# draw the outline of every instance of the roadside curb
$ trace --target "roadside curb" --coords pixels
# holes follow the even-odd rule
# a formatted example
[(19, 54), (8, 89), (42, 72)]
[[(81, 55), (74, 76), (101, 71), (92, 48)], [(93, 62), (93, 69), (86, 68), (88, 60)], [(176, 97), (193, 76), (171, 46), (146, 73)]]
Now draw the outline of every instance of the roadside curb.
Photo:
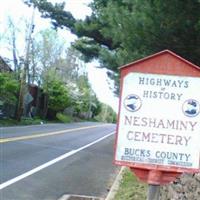
[(64, 195), (57, 200), (104, 200), (101, 198), (91, 196), (77, 195), (70, 195), (66, 194), (68, 195)]
[(114, 183), (113, 183), (111, 188), (106, 198), (104, 199), (107, 200), (114, 200), (115, 194), (117, 193), (120, 183), (120, 182), (122, 178), (123, 173), (126, 168), (127, 167), (122, 166), (124, 167), (121, 167), (120, 171), (116, 178), (115, 177)]
[[(124, 175), (124, 170), (127, 168), (123, 166), (120, 170), (114, 181), (108, 194), (104, 200), (110, 200), (114, 200), (114, 198), (118, 190), (120, 183), (120, 182), (122, 179), (123, 173)], [(76, 199), (84, 200), (88, 199), (89, 200), (103, 200), (102, 198), (87, 196), (73, 195), (66, 194), (64, 195), (58, 199), (56, 200), (78, 200)]]

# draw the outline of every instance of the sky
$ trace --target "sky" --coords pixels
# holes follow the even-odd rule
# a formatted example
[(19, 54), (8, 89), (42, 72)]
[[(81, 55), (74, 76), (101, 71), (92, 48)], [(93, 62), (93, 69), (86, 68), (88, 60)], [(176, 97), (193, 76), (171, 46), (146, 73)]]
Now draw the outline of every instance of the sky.
[[(114, 96), (111, 88), (113, 88), (113, 81), (108, 78), (106, 73), (106, 69), (101, 69), (94, 67), (100, 65), (95, 61), (87, 64), (88, 76), (90, 82), (94, 91), (96, 92), (97, 96), (101, 102), (109, 104), (117, 113), (118, 107), (118, 98)], [(12, 17), (17, 25), (17, 28), (20, 28), (21, 24), (21, 19), (23, 18), (30, 19), (32, 15), (32, 9), (27, 6), (20, 0), (0, 0), (0, 36), (2, 35), (6, 36), (7, 33), (6, 26), (8, 20), (8, 16)], [(84, 19), (86, 15), (91, 15), (91, 9), (87, 6), (92, 0), (51, 0), (51, 2), (61, 2), (65, 1), (65, 9), (71, 12), (75, 18)], [(38, 32), (45, 28), (50, 28), (51, 26), (49, 19), (41, 19), (39, 12), (35, 11), (34, 21), (36, 25), (34, 31), (34, 32)], [(65, 39), (67, 46), (76, 39), (76, 36), (72, 34), (66, 30), (59, 30), (59, 35)], [(10, 52), (8, 48), (2, 42), (0, 45), (0, 55), (4, 57), (9, 57)], [(23, 41), (19, 39), (17, 45), (17, 46), (21, 46), (22, 50), (24, 47)], [(23, 35), (20, 36), (23, 38)]]

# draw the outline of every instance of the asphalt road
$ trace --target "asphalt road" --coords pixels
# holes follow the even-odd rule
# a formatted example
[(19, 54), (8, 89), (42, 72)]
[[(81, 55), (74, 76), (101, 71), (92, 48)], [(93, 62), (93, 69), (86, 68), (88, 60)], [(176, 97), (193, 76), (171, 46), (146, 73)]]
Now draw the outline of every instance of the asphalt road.
[(67, 125), (61, 124), (55, 124), (21, 127), (0, 128), (0, 148), (1, 152), (0, 161), (0, 200), (55, 200), (66, 194), (75, 194), (101, 197), (105, 196), (116, 171), (116, 167), (112, 165), (113, 155), (113, 145), (115, 125), (111, 124), (87, 123), (76, 123)]

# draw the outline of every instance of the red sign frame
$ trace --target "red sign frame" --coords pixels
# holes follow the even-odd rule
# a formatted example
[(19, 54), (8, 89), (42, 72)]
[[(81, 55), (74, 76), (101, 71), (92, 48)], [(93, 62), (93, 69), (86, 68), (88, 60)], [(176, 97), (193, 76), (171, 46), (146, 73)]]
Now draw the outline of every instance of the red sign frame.
[(153, 74), (168, 75), (172, 75), (194, 77), (200, 77), (200, 67), (186, 60), (172, 52), (168, 50), (163, 51), (155, 54), (142, 59), (131, 63), (121, 67), (120, 70), (120, 89), (119, 110), (118, 117), (117, 130), (115, 142), (115, 158), (114, 162), (116, 165), (127, 166), (131, 168), (131, 169), (141, 180), (150, 184), (155, 184), (160, 185), (165, 184), (172, 181), (183, 172), (191, 173), (195, 173), (200, 171), (200, 169), (195, 169), (171, 166), (167, 166), (151, 164), (147, 164), (133, 163), (122, 161), (116, 160), (116, 151), (118, 139), (119, 124), (120, 114), (120, 106), (122, 102), (122, 92), (124, 77), (128, 74), (133, 72), (140, 73)]

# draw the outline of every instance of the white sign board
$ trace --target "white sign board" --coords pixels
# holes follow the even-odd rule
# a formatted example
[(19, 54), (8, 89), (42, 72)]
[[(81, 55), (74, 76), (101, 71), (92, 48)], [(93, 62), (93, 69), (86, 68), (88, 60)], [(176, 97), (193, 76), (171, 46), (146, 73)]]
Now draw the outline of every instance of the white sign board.
[(124, 77), (122, 89), (119, 124), (118, 125), (118, 135), (116, 147), (116, 161), (132, 163), (149, 164), (153, 164), (165, 166), (173, 166), (177, 167), (199, 169), (200, 147), (200, 78), (178, 76), (137, 73), (130, 73)]

